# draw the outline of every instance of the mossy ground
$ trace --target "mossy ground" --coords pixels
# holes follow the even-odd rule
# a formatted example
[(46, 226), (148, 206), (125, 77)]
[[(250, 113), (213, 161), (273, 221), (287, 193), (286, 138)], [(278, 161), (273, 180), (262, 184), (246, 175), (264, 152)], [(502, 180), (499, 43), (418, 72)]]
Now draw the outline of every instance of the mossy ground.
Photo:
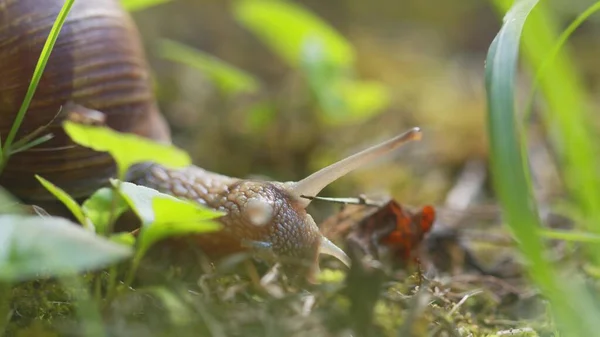
[[(441, 274), (419, 278), (417, 273), (380, 269), (375, 264), (358, 263), (350, 270), (339, 269), (333, 261), (325, 260), (320, 278), (320, 284), (301, 287), (294, 286), (283, 276), (276, 273), (258, 280), (254, 275), (269, 273), (268, 269), (242, 262), (237, 269), (215, 269), (208, 273), (190, 272), (191, 264), (166, 265), (146, 263), (146, 272), (135, 288), (123, 290), (109, 303), (103, 300), (96, 302), (102, 313), (105, 330), (109, 336), (349, 336), (488, 336), (507, 334), (512, 329), (512, 336), (553, 336), (555, 329), (547, 313), (546, 303), (522, 276), (508, 279), (467, 271), (453, 275)], [(79, 336), (86, 322), (78, 318), (72, 298), (75, 294), (65, 290), (57, 280), (43, 280), (19, 284), (12, 289), (12, 319), (6, 332), (6, 336)]]

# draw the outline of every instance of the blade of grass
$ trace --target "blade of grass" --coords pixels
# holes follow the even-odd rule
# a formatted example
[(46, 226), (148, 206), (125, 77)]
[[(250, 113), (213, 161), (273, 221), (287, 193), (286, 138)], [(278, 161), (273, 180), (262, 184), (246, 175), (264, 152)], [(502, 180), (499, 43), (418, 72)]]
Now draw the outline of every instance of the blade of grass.
[(527, 263), (527, 270), (530, 277), (541, 289), (550, 302), (552, 310), (561, 328), (570, 335), (592, 335), (599, 328), (595, 322), (596, 309), (589, 295), (579, 283), (576, 275), (570, 274), (569, 284), (559, 277), (551, 264), (546, 259), (540, 233), (541, 225), (533, 195), (523, 143), (524, 134), (515, 117), (515, 79), (517, 68), (521, 35), (526, 20), (539, 0), (516, 0), (505, 15), (502, 28), (490, 46), (486, 62), (486, 84), (488, 104), (488, 128), (491, 151), (491, 168), (494, 188), (509, 227), (515, 237)]
[(198, 70), (210, 77), (215, 84), (226, 94), (240, 94), (245, 92), (252, 93), (257, 91), (260, 85), (258, 81), (254, 76), (227, 63), (211, 55), (196, 49), (172, 40), (165, 39), (161, 41), (158, 46), (158, 52), (160, 56), (166, 59), (183, 64)]
[[(562, 168), (561, 173), (569, 191), (573, 196), (585, 220), (582, 224), (596, 224), (600, 222), (600, 196), (597, 192), (600, 188), (600, 182), (596, 169), (599, 163), (596, 158), (599, 152), (591, 136), (593, 132), (588, 128), (592, 125), (590, 113), (585, 103), (589, 101), (581, 78), (567, 49), (566, 39), (583, 18), (597, 10), (596, 5), (589, 8), (559, 37), (559, 25), (546, 4), (541, 3), (529, 17), (527, 26), (523, 33), (523, 44), (524, 58), (534, 71), (538, 70), (537, 83), (543, 94), (546, 107), (541, 115), (550, 136), (552, 143), (558, 154)], [(509, 7), (506, 0), (494, 0), (497, 7), (502, 11)], [(600, 234), (600, 225), (585, 226), (588, 231)], [(600, 259), (600, 250), (592, 254), (594, 259)]]
[[(18, 149), (25, 148), (25, 147), (30, 148), (36, 145), (39, 145), (40, 143), (33, 145), (27, 143), (36, 143), (32, 140), (44, 131), (48, 129), (50, 125), (51, 125), (61, 113), (62, 107), (53, 118), (46, 124), (39, 127), (32, 132), (28, 134), (23, 136), (18, 140), (13, 142), (11, 146), (12, 150), (11, 155), (21, 151), (16, 150)], [(51, 133), (39, 138), (44, 138), (51, 137), (46, 140), (48, 140), (54, 137)]]
[(5, 331), (8, 324), (10, 322), (11, 310), (10, 304), (11, 300), (11, 293), (12, 287), (10, 283), (6, 282), (0, 282), (0, 336), (4, 336)]
[(121, 0), (121, 4), (125, 10), (130, 11), (128, 12), (140, 11), (149, 8), (172, 1), (173, 0)]
[[(526, 165), (520, 142), (520, 131), (517, 126), (514, 115), (514, 82), (518, 58), (520, 37), (526, 17), (536, 4), (538, 0), (522, 0), (516, 2), (506, 15), (504, 25), (492, 43), (486, 63), (486, 83), (488, 99), (488, 128), (490, 137), (492, 173), (496, 193), (507, 217), (507, 223), (519, 242), (521, 249), (532, 265), (531, 273), (542, 284), (549, 282), (552, 278), (549, 273), (551, 269), (542, 256), (543, 247), (537, 231), (540, 225), (532, 195), (529, 177), (524, 169)], [(544, 284), (551, 289), (555, 287), (551, 284)]]
[(74, 293), (73, 298), (79, 320), (83, 326), (84, 335), (94, 337), (103, 337), (107, 336), (98, 304), (93, 299), (88, 288), (81, 277), (73, 275), (75, 276), (66, 276), (61, 278), (61, 282), (65, 288)]
[(576, 30), (580, 27), (582, 23), (586, 21), (591, 15), (600, 10), (600, 1), (599, 1), (591, 5), (574, 20), (571, 23), (561, 34), (552, 48), (552, 51), (547, 55), (536, 73), (534, 82), (529, 97), (527, 108), (525, 112), (524, 119), (527, 120), (532, 112), (533, 108), (534, 97), (540, 84), (541, 78), (545, 75), (545, 71), (554, 64), (554, 62), (558, 54), (565, 45), (568, 39), (573, 33)]
[(51, 53), (60, 32), (68, 14), (69, 13), (74, 2), (74, 0), (66, 0), (53, 25), (41, 53), (24, 99), (13, 124), (5, 141), (2, 151), (2, 158), (0, 158), (0, 174), (8, 160), (11, 152), (10, 150), (14, 139), (22, 123), (46, 66)]
[(556, 239), (566, 241), (580, 242), (584, 242), (598, 244), (600, 243), (600, 236), (595, 234), (584, 232), (579, 232), (567, 230), (540, 230), (540, 235), (549, 239)]
[(15, 147), (11, 150), (10, 154), (13, 155), (17, 153), (26, 151), (27, 150), (43, 143), (50, 140), (50, 139), (54, 138), (54, 134), (47, 134), (43, 136), (35, 139), (27, 143), (20, 147)]

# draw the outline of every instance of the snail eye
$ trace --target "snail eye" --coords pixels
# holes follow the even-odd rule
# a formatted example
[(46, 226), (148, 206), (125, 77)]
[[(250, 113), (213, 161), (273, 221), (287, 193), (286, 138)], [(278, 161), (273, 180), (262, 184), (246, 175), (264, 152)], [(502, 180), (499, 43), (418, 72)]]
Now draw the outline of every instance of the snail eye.
[(273, 205), (266, 200), (258, 197), (248, 199), (246, 204), (244, 210), (245, 215), (253, 225), (258, 226), (263, 226), (271, 222), (273, 216), (274, 210)]

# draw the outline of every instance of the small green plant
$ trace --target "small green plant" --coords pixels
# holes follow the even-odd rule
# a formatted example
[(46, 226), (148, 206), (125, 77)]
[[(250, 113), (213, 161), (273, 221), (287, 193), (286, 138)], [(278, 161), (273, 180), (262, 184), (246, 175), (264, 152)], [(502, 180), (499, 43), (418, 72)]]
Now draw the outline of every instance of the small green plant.
[[(140, 262), (144, 255), (152, 245), (165, 238), (195, 233), (203, 233), (219, 230), (221, 226), (214, 221), (221, 213), (203, 207), (199, 204), (175, 198), (152, 189), (114, 179), (111, 188), (101, 188), (80, 205), (62, 190), (38, 175), (38, 180), (70, 210), (80, 224), (73, 223), (63, 218), (50, 216), (43, 217), (20, 215), (10, 211), (0, 216), (0, 237), (3, 241), (0, 257), (0, 283), (4, 292), (2, 298), (8, 298), (7, 291), (12, 283), (44, 277), (61, 277), (71, 285), (77, 284), (85, 291), (87, 275), (91, 275), (94, 282), (99, 286), (101, 273), (89, 273), (107, 268), (111, 269), (105, 298), (95, 298), (95, 306), (112, 299), (131, 285)], [(123, 177), (128, 167), (140, 161), (151, 160), (170, 167), (177, 167), (189, 164), (189, 157), (179, 149), (151, 142), (140, 137), (122, 134), (103, 127), (96, 127), (65, 122), (65, 130), (79, 145), (94, 144), (95, 149), (111, 152), (119, 168), (119, 175)], [(142, 226), (137, 237), (127, 233), (112, 233), (113, 224), (119, 215), (131, 208), (141, 221)], [(124, 282), (119, 287), (116, 278), (120, 274), (126, 274)], [(5, 303), (0, 317), (9, 317)], [(86, 316), (86, 320), (96, 326), (97, 321)], [(131, 265), (122, 264), (123, 259), (131, 259)], [(87, 290), (80, 296), (89, 297)], [(119, 271), (119, 266), (124, 269), (124, 273)]]
[[(99, 289), (101, 274), (97, 271), (109, 268), (110, 273), (106, 299), (110, 300), (118, 292), (116, 280), (119, 264), (129, 258), (133, 265), (126, 274), (129, 285), (135, 274), (139, 261), (151, 245), (164, 238), (185, 233), (214, 231), (219, 229), (218, 224), (210, 220), (220, 217), (220, 213), (205, 209), (198, 205), (183, 201), (131, 184), (120, 184), (130, 166), (141, 161), (150, 160), (172, 167), (188, 165), (191, 161), (187, 153), (173, 147), (154, 143), (139, 137), (118, 133), (106, 128), (75, 124), (67, 121), (64, 125), (65, 132), (78, 144), (111, 154), (117, 163), (119, 179), (114, 180), (111, 188), (101, 188), (80, 205), (63, 190), (40, 176), (36, 176), (40, 183), (70, 210), (79, 224), (60, 217), (27, 215), (17, 202), (5, 190), (0, 191), (0, 270), (0, 333), (4, 331), (12, 315), (10, 311), (11, 289), (15, 283), (43, 278), (58, 278), (64, 286), (74, 292), (73, 300), (87, 336), (104, 336), (105, 332), (101, 322), (99, 310), (103, 301), (97, 291), (93, 300), (90, 294), (89, 279)], [(28, 109), (58, 36), (75, 0), (66, 0), (50, 32), (39, 59), (24, 100), (4, 144), (0, 144), (0, 174), (12, 155), (38, 145), (52, 138), (51, 134), (35, 138), (46, 129), (42, 127), (18, 141), (14, 140)], [(128, 233), (112, 233), (113, 225), (119, 215), (131, 208), (137, 214), (145, 217), (144, 226), (137, 239)], [(149, 5), (148, 1), (128, 2), (128, 9), (140, 9)]]

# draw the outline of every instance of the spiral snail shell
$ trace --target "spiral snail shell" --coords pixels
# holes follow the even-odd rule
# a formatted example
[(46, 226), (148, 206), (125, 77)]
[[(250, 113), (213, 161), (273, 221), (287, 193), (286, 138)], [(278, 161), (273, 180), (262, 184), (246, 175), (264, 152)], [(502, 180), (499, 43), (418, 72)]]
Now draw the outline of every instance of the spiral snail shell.
[[(17, 134), (16, 140), (40, 127), (48, 124), (44, 133), (52, 133), (54, 138), (30, 150), (12, 155), (0, 178), (0, 184), (16, 196), (27, 202), (38, 203), (55, 199), (34, 179), (34, 174), (39, 174), (56, 184), (76, 198), (85, 197), (104, 184), (115, 172), (116, 168), (109, 155), (75, 145), (60, 127), (65, 116), (59, 111), (69, 101), (106, 114), (106, 125), (119, 131), (132, 133), (169, 143), (170, 137), (168, 128), (157, 108), (150, 81), (150, 74), (136, 26), (117, 0), (87, 0), (75, 2), (61, 31), (24, 120)], [(4, 142), (12, 125), (30, 83), (39, 56), (54, 22), (63, 5), (64, 0), (0, 0), (0, 134)]]

